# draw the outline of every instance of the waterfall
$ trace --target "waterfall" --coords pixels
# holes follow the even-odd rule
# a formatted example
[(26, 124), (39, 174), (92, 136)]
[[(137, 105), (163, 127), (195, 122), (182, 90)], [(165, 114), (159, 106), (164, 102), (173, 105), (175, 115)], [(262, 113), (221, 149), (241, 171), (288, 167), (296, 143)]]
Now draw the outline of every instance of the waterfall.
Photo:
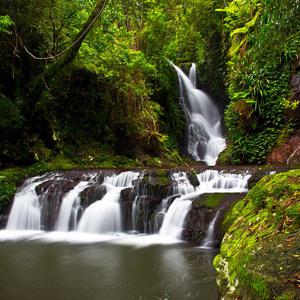
[[(127, 236), (128, 242), (134, 239), (139, 243), (143, 239), (143, 244), (168, 243), (178, 242), (186, 225), (186, 218), (190, 211), (194, 200), (198, 200), (200, 195), (206, 193), (242, 193), (247, 191), (248, 174), (230, 174), (213, 170), (207, 170), (198, 174), (194, 173), (193, 182), (200, 185), (194, 186), (190, 183), (191, 175), (180, 171), (171, 172), (169, 176), (171, 180), (169, 188), (164, 186), (163, 199), (155, 193), (151, 185), (147, 186), (148, 180), (155, 183), (155, 173), (139, 172), (128, 171), (117, 174), (110, 171), (96, 171), (92, 172), (75, 170), (65, 172), (48, 174), (26, 180), (16, 193), (6, 229), (0, 233), (0, 239), (11, 235), (27, 238), (31, 236), (31, 230), (37, 239), (60, 241), (92, 241), (96, 242), (116, 239), (125, 241)], [(203, 246), (208, 247), (213, 240), (214, 228), (219, 215), (217, 213), (209, 224), (206, 238), (203, 241)], [(127, 224), (132, 224), (136, 230), (135, 235), (122, 233), (122, 220), (126, 222), (126, 227), (132, 229)], [(123, 189), (129, 189), (125, 193), (125, 201), (120, 205), (121, 193)], [(147, 178), (145, 182), (140, 179), (147, 173)], [(144, 235), (154, 231), (159, 234)], [(54, 230), (51, 233), (40, 230)], [(124, 209), (123, 214), (120, 208)]]
[(200, 247), (206, 249), (208, 249), (213, 248), (215, 240), (215, 228), (216, 222), (218, 219), (220, 214), (220, 210), (218, 210), (213, 218), (209, 224), (206, 235), (204, 239), (201, 243)]
[(35, 188), (40, 184), (47, 180), (44, 176), (38, 176), (29, 179), (25, 181), (25, 182), (17, 192), (15, 195), (12, 208), (9, 217), (6, 229), (11, 230), (41, 230), (41, 207), (39, 202), (39, 198), (36, 193)]
[(161, 228), (159, 232), (160, 235), (169, 236), (176, 238), (180, 238), (185, 219), (191, 207), (192, 201), (204, 193), (241, 193), (247, 191), (247, 183), (250, 175), (246, 174), (245, 175), (229, 174), (224, 174), (215, 170), (207, 170), (197, 175), (200, 185), (195, 189), (189, 182), (186, 173), (182, 172), (173, 174), (173, 178), (177, 184), (173, 189), (183, 195), (173, 201), (173, 202), (167, 211)]
[(165, 236), (169, 236), (176, 239), (180, 239), (182, 230), (184, 224), (185, 218), (190, 209), (192, 201), (186, 199), (185, 196), (184, 196), (179, 198), (175, 199), (169, 208), (167, 214), (166, 214), (161, 228), (159, 232), (159, 235)]
[(191, 201), (189, 199), (185, 199), (185, 195), (194, 192), (194, 187), (190, 183), (185, 172), (176, 172), (172, 174), (172, 178), (176, 184), (172, 186), (171, 194), (174, 195), (178, 194), (180, 197), (175, 199), (172, 203), (169, 208), (167, 207), (168, 203), (168, 197), (162, 204), (161, 209), (159, 212), (160, 215), (164, 215), (164, 219), (161, 227), (159, 231), (159, 235), (172, 237), (176, 239), (180, 239), (182, 228), (184, 224), (185, 218), (190, 209), (191, 205)]
[(172, 64), (176, 71), (179, 79), (181, 104), (183, 108), (187, 121), (187, 151), (192, 158), (197, 161), (204, 161), (207, 165), (211, 166), (215, 165), (219, 154), (221, 152), (225, 149), (226, 145), (225, 139), (222, 137), (221, 128), (221, 116), (216, 106), (208, 96), (202, 91), (196, 88), (196, 65), (192, 64), (188, 78), (180, 68), (173, 64)]
[[(132, 207), (132, 213), (131, 211), (132, 219), (132, 230), (134, 231), (138, 230), (137, 229), (138, 214), (140, 207), (140, 200), (142, 196), (147, 194), (147, 191), (144, 185), (140, 182), (136, 185), (136, 194)], [(141, 181), (143, 179), (145, 172), (144, 170), (139, 177)], [(146, 228), (146, 227), (144, 224), (144, 228)], [(145, 219), (144, 222), (145, 223)]]
[(129, 171), (127, 172), (123, 172), (118, 175), (114, 174), (113, 176), (105, 176), (103, 184), (106, 186), (107, 192), (102, 199), (95, 202), (86, 208), (80, 220), (78, 227), (79, 232), (99, 233), (120, 232), (121, 230), (121, 213), (119, 200), (122, 189), (133, 186), (132, 182), (139, 177), (139, 172), (133, 172)]
[(56, 226), (56, 230), (61, 231), (68, 231), (69, 229), (69, 224), (71, 219), (72, 213), (76, 224), (77, 216), (77, 212), (80, 206), (80, 199), (79, 194), (88, 186), (89, 182), (87, 181), (80, 181), (74, 188), (66, 194), (62, 201), (61, 207), (60, 208)]

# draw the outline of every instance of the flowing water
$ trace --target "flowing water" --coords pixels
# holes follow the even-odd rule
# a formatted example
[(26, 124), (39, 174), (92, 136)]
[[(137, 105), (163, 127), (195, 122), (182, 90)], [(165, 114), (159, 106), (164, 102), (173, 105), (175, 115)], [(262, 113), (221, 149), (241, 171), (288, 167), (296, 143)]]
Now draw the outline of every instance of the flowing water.
[(201, 243), (200, 247), (204, 249), (209, 249), (214, 248), (215, 238), (215, 226), (220, 214), (220, 210), (218, 210), (213, 218), (209, 224), (208, 229), (206, 235), (204, 239)]
[(172, 64), (178, 75), (180, 90), (180, 101), (186, 117), (187, 123), (187, 151), (192, 158), (197, 161), (204, 161), (207, 165), (211, 166), (215, 165), (219, 154), (221, 152), (225, 149), (226, 143), (221, 131), (221, 115), (216, 106), (206, 93), (196, 88), (196, 65), (193, 63), (189, 73), (189, 77), (178, 67), (176, 65)]
[[(46, 174), (42, 176), (29, 179), (19, 188), (16, 194), (6, 229), (0, 232), (0, 299), (10, 300), (27, 299), (76, 299), (197, 299), (210, 300), (219, 299), (212, 262), (215, 252), (212, 246), (218, 211), (209, 224), (206, 237), (202, 242), (202, 248), (192, 247), (180, 239), (186, 217), (191, 208), (192, 201), (204, 193), (242, 193), (247, 191), (247, 181), (250, 175), (244, 174), (229, 174), (213, 170), (207, 170), (195, 175), (200, 185), (192, 186), (185, 172), (170, 172), (171, 183), (166, 197), (156, 204), (158, 209), (152, 211), (157, 234), (147, 232), (151, 218), (146, 217), (151, 210), (151, 197), (142, 180), (145, 172), (135, 172), (129, 171), (120, 173), (101, 171), (81, 175), (75, 174), (72, 179), (58, 173)], [(126, 190), (132, 194), (132, 205), (128, 212), (134, 229), (139, 216), (142, 212), (144, 228), (140, 233), (122, 230), (122, 215), (125, 213), (122, 192)], [(46, 223), (47, 219), (54, 220), (54, 227)], [(63, 185), (56, 194), (52, 192), (57, 189), (56, 184)], [(54, 216), (43, 219), (42, 214)], [(89, 193), (95, 195), (87, 201)], [(52, 206), (52, 211), (46, 211)]]

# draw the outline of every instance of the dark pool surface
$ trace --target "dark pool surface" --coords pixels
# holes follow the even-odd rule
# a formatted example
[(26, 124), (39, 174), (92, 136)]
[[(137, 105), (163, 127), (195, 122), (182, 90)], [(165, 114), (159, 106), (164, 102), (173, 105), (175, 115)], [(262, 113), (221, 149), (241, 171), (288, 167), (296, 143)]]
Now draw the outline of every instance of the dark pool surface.
[(0, 242), (0, 300), (67, 300), (132, 299), (136, 300), (149, 299), (183, 299), (214, 300), (219, 298), (212, 261), (215, 253), (182, 245), (155, 245), (139, 248), (128, 246), (103, 243), (88, 245), (73, 245), (61, 243), (42, 243), (34, 241), (20, 241), (16, 242)]

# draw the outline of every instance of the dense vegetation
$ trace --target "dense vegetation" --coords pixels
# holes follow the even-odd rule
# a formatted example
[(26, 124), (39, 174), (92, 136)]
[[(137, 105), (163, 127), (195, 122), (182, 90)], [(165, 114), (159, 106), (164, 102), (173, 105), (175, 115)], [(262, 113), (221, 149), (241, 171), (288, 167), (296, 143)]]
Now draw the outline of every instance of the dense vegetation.
[(265, 177), (257, 183), (243, 200), (237, 203), (225, 219), (224, 225), (227, 229), (219, 254), (215, 259), (214, 263), (219, 273), (218, 278), (223, 293), (228, 295), (229, 299), (239, 297), (243, 299), (275, 299), (279, 300), (290, 299), (299, 299), (299, 246), (300, 205), (299, 201), (300, 189), (300, 170), (294, 170)]
[(299, 0), (234, 0), (230, 1), (214, 0), (191, 0), (185, 1), (145, 0), (87, 1), (75, 0), (19, 0), (0, 2), (0, 129), (1, 133), (0, 154), (1, 167), (18, 164), (31, 164), (37, 161), (70, 160), (78, 164), (86, 164), (116, 166), (124, 164), (160, 164), (164, 159), (178, 163), (182, 154), (185, 126), (184, 117), (178, 104), (178, 89), (176, 76), (168, 60), (187, 68), (191, 62), (197, 62), (199, 73), (199, 85), (212, 96), (221, 107), (226, 106), (225, 115), (229, 146), (222, 159), (234, 163), (263, 163), (271, 148), (299, 127), (298, 99), (293, 96), (290, 86), (291, 76), (299, 71), (296, 66), (300, 43), (299, 16)]
[(298, 21), (300, 16), (300, 1), (288, 0), (258, 0), (252, 1), (236, 0), (230, 2), (228, 6), (220, 10), (226, 13), (224, 31), (228, 34), (229, 44), (227, 68), (227, 83), (230, 102), (225, 113), (225, 120), (228, 131), (229, 146), (226, 152), (232, 163), (264, 163), (266, 156), (275, 144), (281, 142), (299, 126), (299, 94), (291, 90), (291, 83), (292, 75), (299, 76), (300, 30)]

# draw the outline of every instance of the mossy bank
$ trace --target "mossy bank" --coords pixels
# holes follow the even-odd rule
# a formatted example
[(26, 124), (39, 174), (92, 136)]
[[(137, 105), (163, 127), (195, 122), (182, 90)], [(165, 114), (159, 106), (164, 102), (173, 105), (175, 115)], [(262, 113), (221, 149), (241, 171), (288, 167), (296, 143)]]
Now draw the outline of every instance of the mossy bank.
[(220, 253), (214, 260), (214, 265), (218, 273), (218, 282), (224, 299), (251, 299), (260, 300), (275, 299), (279, 300), (290, 299), (299, 299), (300, 295), (300, 238), (300, 231), (299, 227), (300, 221), (300, 169), (264, 177), (257, 183), (243, 200), (239, 201), (227, 215), (223, 224), (227, 229), (221, 246)]

